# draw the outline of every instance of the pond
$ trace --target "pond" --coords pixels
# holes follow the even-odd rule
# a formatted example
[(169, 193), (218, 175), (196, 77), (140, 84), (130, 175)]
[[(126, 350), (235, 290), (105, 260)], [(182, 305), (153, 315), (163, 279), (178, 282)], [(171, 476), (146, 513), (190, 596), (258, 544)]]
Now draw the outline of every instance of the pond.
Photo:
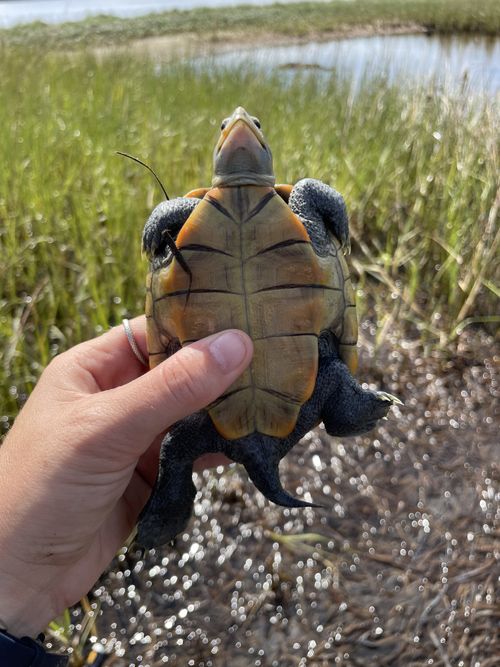
[[(334, 71), (348, 79), (355, 91), (365, 78), (384, 76), (391, 82), (398, 80), (425, 84), (434, 82), (452, 89), (466, 84), (465, 90), (496, 95), (500, 90), (500, 39), (477, 36), (451, 36), (415, 34), (358, 37), (283, 46), (253, 46), (215, 53), (211, 56), (213, 63), (223, 66), (239, 67), (243, 64), (268, 68), (278, 67), (291, 71), (307, 69), (329, 72)], [(0, 1), (0, 27), (35, 20), (54, 22), (80, 19), (91, 14), (113, 14), (125, 17), (178, 8), (187, 9), (198, 6), (219, 6), (240, 4), (242, 0), (146, 0), (142, 2), (135, 0), (39, 0), (15, 0), (10, 2)], [(248, 4), (270, 4), (276, 0), (244, 0)]]
[(329, 72), (337, 71), (340, 76), (348, 78), (356, 90), (365, 78), (384, 76), (391, 82), (398, 80), (440, 84), (448, 88), (466, 85), (466, 90), (496, 95), (500, 90), (500, 40), (484, 37), (408, 35), (389, 35), (341, 39), (287, 46), (247, 48), (236, 51), (216, 54), (212, 56), (215, 65), (236, 67), (242, 65), (252, 65), (266, 68), (277, 67), (293, 71), (305, 69)]

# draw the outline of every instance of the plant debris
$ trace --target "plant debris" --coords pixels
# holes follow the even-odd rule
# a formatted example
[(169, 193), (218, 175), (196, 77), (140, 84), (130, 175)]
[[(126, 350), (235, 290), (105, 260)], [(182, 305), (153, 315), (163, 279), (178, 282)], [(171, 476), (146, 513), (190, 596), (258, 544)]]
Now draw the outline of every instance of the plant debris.
[[(90, 599), (101, 606), (97, 639), (114, 650), (109, 666), (284, 667), (347, 665), (463, 666), (494, 667), (500, 654), (500, 606), (495, 598), (500, 572), (498, 394), (499, 347), (485, 333), (469, 332), (461, 335), (453, 358), (446, 353), (424, 356), (420, 348), (409, 343), (363, 350), (359, 376), (401, 397), (406, 405), (394, 407), (389, 420), (369, 435), (353, 439), (330, 438), (321, 427), (306, 436), (282, 466), (285, 485), (293, 493), (323, 505), (321, 509), (289, 510), (273, 506), (254, 490), (240, 467), (204, 472), (198, 479), (199, 494), (190, 528), (174, 545), (143, 554), (133, 550), (120, 554), (98, 583)], [(77, 631), (83, 613), (77, 607), (73, 612)]]

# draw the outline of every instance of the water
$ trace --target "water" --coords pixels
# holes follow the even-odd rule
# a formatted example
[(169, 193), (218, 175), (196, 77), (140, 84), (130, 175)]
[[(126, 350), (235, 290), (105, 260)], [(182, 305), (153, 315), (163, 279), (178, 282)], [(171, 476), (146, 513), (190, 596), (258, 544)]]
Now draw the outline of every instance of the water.
[[(500, 90), (500, 40), (483, 37), (407, 35), (392, 35), (355, 38), (288, 46), (249, 47), (222, 53), (215, 53), (213, 57), (214, 64), (237, 67), (243, 64), (267, 68), (278, 67), (293, 69), (312, 68), (329, 71), (334, 70), (351, 81), (355, 90), (365, 77), (384, 75), (390, 82), (400, 79), (423, 83), (432, 81), (452, 87), (461, 86), (466, 81), (468, 90), (496, 95)], [(226, 6), (240, 4), (243, 0), (161, 0), (140, 2), (136, 0), (66, 0), (16, 0), (10, 2), (0, 1), (0, 27), (35, 20), (57, 22), (80, 19), (91, 14), (113, 14), (125, 17), (178, 8), (187, 9), (198, 6)], [(246, 4), (269, 4), (276, 0), (245, 0)]]
[[(146, 0), (142, 3), (138, 0), (35, 0), (28, 1), (16, 0), (8, 2), (0, 0), (0, 27), (10, 27), (17, 24), (38, 21), (57, 23), (69, 21), (76, 21), (92, 15), (111, 15), (123, 17), (130, 17), (176, 9), (189, 9), (202, 6), (228, 6), (242, 4), (244, 0), (180, 0)], [(260, 5), (271, 4), (277, 0), (245, 0), (244, 4)]]
[(278, 67), (291, 70), (312, 69), (329, 72), (337, 70), (340, 75), (349, 79), (355, 89), (367, 77), (383, 75), (389, 82), (404, 80), (425, 83), (435, 82), (450, 87), (462, 86), (465, 81), (468, 90), (496, 95), (500, 90), (500, 40), (483, 37), (407, 35), (389, 35), (344, 39), (287, 46), (247, 48), (232, 52), (215, 54), (213, 58), (214, 64), (235, 67), (242, 65), (251, 65), (265, 68)]

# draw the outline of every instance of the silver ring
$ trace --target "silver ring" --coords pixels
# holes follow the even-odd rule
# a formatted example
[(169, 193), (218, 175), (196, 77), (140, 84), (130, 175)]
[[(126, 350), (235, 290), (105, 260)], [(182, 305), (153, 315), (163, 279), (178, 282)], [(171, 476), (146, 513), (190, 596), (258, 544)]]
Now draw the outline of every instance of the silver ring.
[(148, 366), (148, 363), (141, 352), (137, 344), (128, 319), (123, 319), (122, 324), (126, 335), (131, 348), (135, 356), (143, 365)]

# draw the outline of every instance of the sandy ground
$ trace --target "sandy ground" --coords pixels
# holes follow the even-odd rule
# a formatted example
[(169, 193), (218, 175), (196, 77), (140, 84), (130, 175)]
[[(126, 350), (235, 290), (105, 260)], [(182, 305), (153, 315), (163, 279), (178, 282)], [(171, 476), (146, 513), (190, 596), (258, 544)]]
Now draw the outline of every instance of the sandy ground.
[[(405, 401), (370, 435), (348, 439), (330, 438), (321, 428), (303, 439), (281, 464), (283, 485), (293, 493), (321, 504), (322, 509), (286, 510), (272, 505), (249, 483), (244, 472), (236, 467), (199, 476), (195, 519), (174, 546), (150, 551), (145, 557), (133, 550), (117, 558), (94, 590), (90, 600), (102, 607), (95, 634), (115, 652), (105, 667), (159, 667), (163, 665), (207, 667), (286, 667), (377, 666), (494, 667), (500, 657), (500, 606), (496, 598), (500, 573), (499, 412), (500, 347), (484, 334), (465, 331), (454, 354), (425, 355), (417, 344), (396, 339), (375, 352), (369, 343), (376, 327), (366, 321), (361, 329), (365, 343), (359, 375), (373, 386), (395, 393)], [(82, 618), (76, 609), (75, 622)]]

